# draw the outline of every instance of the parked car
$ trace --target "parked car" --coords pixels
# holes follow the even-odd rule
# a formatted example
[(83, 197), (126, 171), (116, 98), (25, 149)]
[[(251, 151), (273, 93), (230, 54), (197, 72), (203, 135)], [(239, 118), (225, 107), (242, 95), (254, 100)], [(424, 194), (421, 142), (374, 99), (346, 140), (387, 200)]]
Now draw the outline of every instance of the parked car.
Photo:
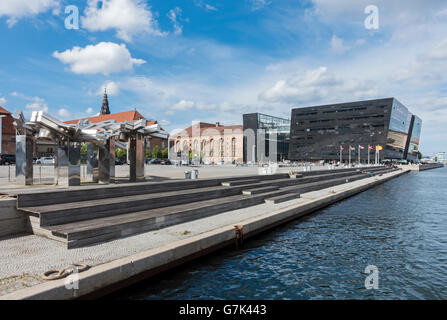
[(153, 158), (147, 158), (145, 162), (147, 163), (145, 164), (149, 164), (152, 159)]
[(38, 159), (37, 158), (36, 164), (47, 165), (45, 164), (52, 165), (50, 164), (55, 164), (55, 159), (51, 157), (42, 157)]
[(148, 163), (151, 164), (161, 164), (161, 160), (159, 159), (153, 159)]
[(11, 154), (0, 154), (0, 165), (5, 165), (14, 164), (16, 163), (16, 159), (15, 155)]
[(115, 165), (123, 165), (127, 162), (123, 159), (119, 158), (115, 158)]
[(161, 165), (172, 165), (171, 161), (168, 159), (165, 159), (161, 160)]

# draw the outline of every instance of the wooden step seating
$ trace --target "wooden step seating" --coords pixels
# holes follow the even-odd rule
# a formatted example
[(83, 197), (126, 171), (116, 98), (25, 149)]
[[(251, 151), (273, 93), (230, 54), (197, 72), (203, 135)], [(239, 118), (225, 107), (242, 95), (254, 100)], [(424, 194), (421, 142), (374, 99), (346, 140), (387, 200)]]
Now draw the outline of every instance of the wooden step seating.
[[(263, 203), (268, 199), (273, 199), (273, 204), (299, 197), (300, 193), (312, 191), (343, 183), (367, 177), (369, 175), (350, 170), (343, 173), (339, 172), (323, 172), (319, 175), (304, 176), (296, 179), (285, 178), (281, 175), (264, 179), (264, 176), (232, 178), (225, 181), (204, 182), (203, 184), (191, 184), (193, 188), (180, 190), (173, 184), (174, 191), (154, 192), (139, 194), (110, 197), (110, 194), (103, 198), (89, 196), (90, 200), (76, 201), (63, 203), (59, 200), (55, 201), (47, 201), (45, 205), (19, 207), (19, 210), (30, 216), (30, 225), (34, 232), (51, 238), (66, 243), (68, 248), (74, 248), (105, 241), (152, 230), (197, 219), (224, 212), (252, 206)], [(77, 199), (80, 195), (64, 194), (67, 200)], [(168, 190), (165, 182), (163, 186), (152, 186), (157, 190)], [(40, 194), (38, 204), (45, 203)], [(96, 194), (104, 193), (94, 190)]]

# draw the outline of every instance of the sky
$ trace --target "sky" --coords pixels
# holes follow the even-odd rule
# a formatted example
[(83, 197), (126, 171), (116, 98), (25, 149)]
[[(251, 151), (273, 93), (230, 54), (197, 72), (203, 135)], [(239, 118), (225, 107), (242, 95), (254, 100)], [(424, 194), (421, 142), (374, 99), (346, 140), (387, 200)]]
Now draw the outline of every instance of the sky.
[[(242, 124), (242, 113), (257, 112), (289, 118), (291, 108), (390, 97), (395, 97), (423, 120), (420, 151), (425, 155), (447, 150), (447, 0), (336, 0), (103, 0), (0, 0), (0, 105), (11, 112), (22, 110), (28, 116), (35, 110), (44, 110), (62, 121), (96, 115), (100, 110), (104, 88), (107, 87), (111, 112), (118, 112), (136, 109), (149, 119), (156, 119), (169, 132), (188, 127), (193, 121), (218, 122), (228, 125)], [(372, 3), (378, 10), (378, 28), (368, 28), (364, 21), (371, 18), (371, 11), (364, 11)]]

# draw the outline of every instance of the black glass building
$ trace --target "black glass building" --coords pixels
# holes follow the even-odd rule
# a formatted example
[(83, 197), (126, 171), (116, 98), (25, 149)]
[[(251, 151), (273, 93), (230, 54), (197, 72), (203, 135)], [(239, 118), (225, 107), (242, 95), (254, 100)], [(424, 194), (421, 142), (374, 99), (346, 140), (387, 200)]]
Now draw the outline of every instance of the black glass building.
[[(271, 150), (275, 149), (270, 147), (271, 144), (275, 144), (277, 156), (275, 161), (280, 161), (288, 159), (289, 153), (290, 131), (290, 120), (259, 113), (243, 114), (244, 140), (244, 148), (243, 152), (244, 158), (244, 162), (250, 162), (265, 161), (270, 155)], [(254, 134), (254, 139), (247, 139), (247, 130), (251, 129)], [(261, 138), (260, 134), (262, 131), (265, 136)]]
[[(419, 142), (422, 124), (422, 120), (410, 112), (404, 105), (394, 98), (381, 99), (292, 109), (289, 159), (294, 160), (317, 161), (322, 160), (340, 160), (340, 146), (344, 147), (343, 161), (347, 161), (349, 145), (357, 149), (350, 153), (354, 162), (358, 159), (359, 145), (366, 148), (360, 151), (361, 161), (366, 161), (368, 154), (368, 146), (379, 146), (383, 149), (379, 154), (381, 160), (386, 159), (407, 160), (416, 161), (419, 148)], [(371, 155), (374, 160), (374, 150)]]

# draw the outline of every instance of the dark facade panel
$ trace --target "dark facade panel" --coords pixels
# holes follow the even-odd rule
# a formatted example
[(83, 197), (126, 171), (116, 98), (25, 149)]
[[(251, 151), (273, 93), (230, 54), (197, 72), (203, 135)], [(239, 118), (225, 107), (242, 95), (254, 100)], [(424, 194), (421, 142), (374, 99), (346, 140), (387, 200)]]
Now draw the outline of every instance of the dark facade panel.
[[(246, 162), (252, 161), (256, 162), (256, 157), (252, 155), (255, 154), (254, 149), (256, 145), (256, 134), (254, 138), (254, 142), (248, 141), (247, 137), (244, 134), (243, 156), (243, 161)], [(258, 114), (256, 113), (252, 113), (250, 114), (244, 114), (243, 117), (243, 128), (244, 132), (248, 129), (254, 130), (252, 131), (254, 132), (258, 131), (257, 130), (257, 124)], [(249, 149), (247, 148), (250, 148), (250, 152), (248, 151)]]
[[(380, 152), (380, 158), (403, 159), (405, 154), (408, 135), (412, 115), (400, 102), (393, 98), (380, 99), (302, 108), (292, 109), (291, 124), (291, 134), (289, 152), (289, 159), (294, 160), (304, 160), (309, 161), (328, 160), (340, 160), (340, 146), (345, 146), (343, 160), (348, 161), (348, 149), (350, 145), (357, 149), (351, 153), (353, 161), (357, 160), (359, 145), (365, 148), (360, 152), (361, 160), (365, 162), (368, 157), (368, 145), (374, 146), (382, 146), (384, 151)], [(374, 158), (373, 151), (370, 156)]]
[[(259, 161), (263, 161), (263, 154), (268, 158), (270, 150), (270, 145), (276, 144), (277, 156), (277, 161), (288, 159), (289, 152), (290, 132), (290, 120), (263, 114), (259, 113), (252, 113), (250, 114), (244, 114), (243, 119), (244, 133), (248, 129), (253, 129), (255, 139), (250, 142), (244, 134), (244, 162), (252, 161), (254, 162)], [(259, 140), (260, 129), (264, 130), (265, 134), (262, 144)], [(257, 147), (263, 147), (265, 150), (257, 150)], [(274, 132), (276, 135), (276, 140), (274, 140)]]
[(415, 116), (412, 117), (414, 117), (413, 126), (411, 131), (411, 135), (409, 143), (407, 159), (411, 161), (417, 161), (418, 159), (419, 148), (420, 140), (422, 125), (422, 121), (419, 117)]
[(394, 98), (389, 124), (386, 147), (385, 150), (385, 158), (390, 159), (399, 159), (401, 160), (406, 158), (407, 142), (409, 138), (410, 127), (411, 123), (412, 115), (406, 107)]

